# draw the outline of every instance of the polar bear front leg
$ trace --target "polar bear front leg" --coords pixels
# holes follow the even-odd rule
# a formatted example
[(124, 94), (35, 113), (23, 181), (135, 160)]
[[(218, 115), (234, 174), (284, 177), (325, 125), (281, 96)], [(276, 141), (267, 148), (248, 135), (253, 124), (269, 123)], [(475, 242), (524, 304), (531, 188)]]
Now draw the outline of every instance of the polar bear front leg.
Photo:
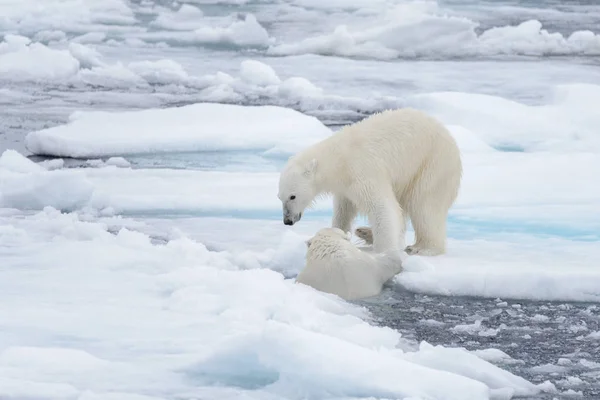
[(399, 222), (403, 220), (403, 212), (391, 189), (383, 191), (379, 190), (379, 194), (367, 200), (372, 203), (368, 209), (368, 217), (369, 223), (372, 229), (373, 250), (378, 253), (394, 249), (399, 249), (404, 250), (405, 246), (404, 230), (402, 224)]
[(354, 204), (347, 198), (343, 196), (339, 195), (334, 195), (334, 201), (332, 227), (341, 229), (345, 232), (350, 232), (352, 223), (355, 218), (357, 214), (357, 210)]

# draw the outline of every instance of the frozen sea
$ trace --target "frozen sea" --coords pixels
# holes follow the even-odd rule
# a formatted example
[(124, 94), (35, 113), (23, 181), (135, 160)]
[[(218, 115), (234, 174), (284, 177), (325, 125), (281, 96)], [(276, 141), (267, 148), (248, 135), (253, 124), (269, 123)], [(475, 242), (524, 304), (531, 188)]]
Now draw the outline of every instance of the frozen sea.
[[(0, 400), (211, 400), (390, 399), (421, 400), (596, 399), (600, 397), (600, 22), (600, 5), (591, 0), (563, 2), (552, 0), (495, 1), (311, 0), (0, 0)], [(408, 106), (422, 109), (439, 118), (450, 129), (461, 149), (465, 171), (460, 194), (449, 218), (448, 254), (437, 257), (409, 257), (405, 269), (377, 297), (351, 303), (293, 283), (304, 262), (305, 240), (331, 220), (331, 199), (323, 199), (293, 227), (283, 226), (277, 192), (278, 170), (289, 156), (341, 127), (380, 110)]]

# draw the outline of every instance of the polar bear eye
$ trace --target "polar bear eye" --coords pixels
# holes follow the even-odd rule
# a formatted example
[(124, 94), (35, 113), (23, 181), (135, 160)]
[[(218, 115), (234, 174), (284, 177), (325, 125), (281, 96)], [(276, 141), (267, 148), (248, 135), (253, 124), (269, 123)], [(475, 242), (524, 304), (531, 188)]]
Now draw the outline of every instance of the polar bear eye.
[(293, 200), (297, 197), (295, 195), (291, 195), (290, 198), (290, 200)]

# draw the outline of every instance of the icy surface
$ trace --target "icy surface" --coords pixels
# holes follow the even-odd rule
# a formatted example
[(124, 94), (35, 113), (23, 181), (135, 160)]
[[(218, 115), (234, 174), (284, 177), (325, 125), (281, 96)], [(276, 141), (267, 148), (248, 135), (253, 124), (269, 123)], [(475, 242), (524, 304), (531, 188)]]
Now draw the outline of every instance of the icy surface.
[[(559, 2), (347, 0), (325, 1), (163, 0), (4, 0), (0, 6), (0, 399), (140, 400), (217, 398), (221, 399), (388, 398), (598, 399), (600, 392), (598, 305), (600, 298), (600, 192), (598, 188), (600, 73), (598, 66), (600, 6), (588, 1)], [(321, 199), (294, 228), (283, 226), (276, 191), (279, 168), (289, 155), (345, 125), (385, 108), (418, 107), (441, 119), (460, 145), (465, 169), (461, 190), (448, 222), (448, 254), (434, 258), (409, 257), (404, 270), (379, 296), (353, 305), (294, 284), (292, 279), (303, 266), (306, 238), (331, 221), (331, 199)], [(408, 243), (415, 238), (409, 225)]]
[[(100, 394), (113, 391), (174, 396), (193, 396), (198, 390), (219, 383), (251, 393), (259, 391), (290, 398), (301, 392), (311, 396), (359, 396), (363, 393), (398, 397), (423, 396), (434, 399), (487, 399), (492, 388), (532, 394), (540, 392), (538, 387), (482, 360), (475, 364), (455, 365), (442, 353), (428, 355), (428, 348), (414, 354), (395, 347), (401, 336), (391, 329), (371, 326), (362, 319), (368, 316), (363, 309), (300, 285), (261, 265), (270, 263), (277, 254), (286, 250), (245, 255), (246, 267), (234, 253), (210, 251), (203, 244), (183, 236), (161, 246), (153, 245), (147, 235), (127, 228), (110, 229), (111, 222), (88, 222), (85, 214), (63, 214), (48, 207), (41, 212), (14, 219), (10, 213), (2, 215), (2, 257), (12, 259), (15, 250), (20, 256), (11, 267), (2, 269), (3, 302), (0, 311), (5, 328), (1, 332), (0, 371), (9, 384), (0, 386), (2, 396), (12, 396), (15, 390), (23, 397), (34, 396), (81, 395), (88, 391)], [(50, 380), (55, 385), (44, 390), (41, 386)], [(254, 257), (256, 268), (247, 264)]]

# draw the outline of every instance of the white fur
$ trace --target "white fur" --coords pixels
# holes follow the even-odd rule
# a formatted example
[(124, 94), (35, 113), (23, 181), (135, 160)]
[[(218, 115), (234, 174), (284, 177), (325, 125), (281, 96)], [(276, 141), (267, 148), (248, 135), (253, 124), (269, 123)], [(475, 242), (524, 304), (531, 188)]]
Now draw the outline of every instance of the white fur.
[(413, 109), (400, 109), (377, 113), (357, 123), (345, 127), (330, 137), (311, 146), (289, 159), (281, 173), (278, 195), (283, 204), (284, 222), (290, 226), (300, 220), (303, 211), (320, 195), (333, 194), (334, 210), (332, 226), (349, 233), (352, 222), (359, 213), (367, 216), (372, 230), (373, 247), (376, 252), (405, 247), (406, 218), (410, 217), (416, 236), (415, 244), (406, 248), (408, 254), (437, 255), (446, 251), (446, 223), (448, 211), (457, 197), (462, 173), (460, 153), (455, 141), (445, 127), (435, 119), (420, 111)]
[(350, 235), (337, 228), (324, 228), (317, 232), (315, 236), (307, 241), (306, 266), (296, 278), (296, 282), (310, 286), (320, 291), (337, 295), (346, 300), (355, 300), (378, 295), (382, 290), (384, 283), (401, 272), (403, 253), (397, 250), (393, 250), (382, 254), (370, 254), (359, 249), (349, 241)]

